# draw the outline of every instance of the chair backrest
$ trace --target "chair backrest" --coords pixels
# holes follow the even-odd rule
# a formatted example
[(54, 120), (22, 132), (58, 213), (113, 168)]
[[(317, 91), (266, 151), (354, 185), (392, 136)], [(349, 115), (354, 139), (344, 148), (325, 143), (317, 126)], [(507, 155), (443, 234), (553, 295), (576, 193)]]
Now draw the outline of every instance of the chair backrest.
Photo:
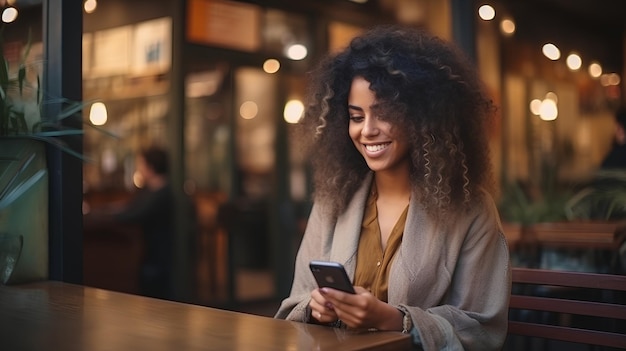
[(587, 249), (607, 249), (614, 250), (617, 246), (617, 233), (624, 228), (624, 222), (593, 220), (586, 221), (572, 221), (556, 222), (536, 223), (526, 229), (526, 240), (533, 240), (538, 244), (542, 246), (582, 248)]
[[(592, 345), (626, 348), (626, 293), (626, 276), (617, 275), (520, 268), (512, 268), (513, 291), (509, 305), (509, 334), (557, 340)], [(587, 323), (562, 323), (572, 319), (562, 317), (576, 315), (603, 321), (595, 323), (593, 328)], [(561, 318), (545, 318), (547, 313)], [(595, 326), (603, 326), (596, 330)]]

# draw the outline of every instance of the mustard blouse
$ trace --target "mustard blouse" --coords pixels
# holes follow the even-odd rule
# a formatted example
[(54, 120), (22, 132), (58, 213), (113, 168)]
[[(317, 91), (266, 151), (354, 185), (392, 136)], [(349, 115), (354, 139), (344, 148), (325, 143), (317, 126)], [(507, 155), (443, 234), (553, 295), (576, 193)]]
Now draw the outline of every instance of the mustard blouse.
[(401, 243), (408, 210), (408, 205), (400, 216), (393, 228), (384, 251), (382, 249), (380, 227), (378, 221), (378, 216), (376, 203), (377, 199), (377, 192), (374, 185), (373, 185), (365, 207), (357, 253), (357, 259), (355, 271), (354, 285), (363, 287), (367, 289), (381, 301), (387, 302), (389, 274), (392, 260)]

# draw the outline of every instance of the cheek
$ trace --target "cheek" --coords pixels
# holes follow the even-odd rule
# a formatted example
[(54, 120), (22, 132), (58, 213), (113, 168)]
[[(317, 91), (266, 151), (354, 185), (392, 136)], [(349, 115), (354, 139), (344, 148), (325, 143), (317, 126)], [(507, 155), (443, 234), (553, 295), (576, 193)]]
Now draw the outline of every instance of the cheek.
[(401, 153), (404, 157), (410, 153), (411, 145), (410, 141), (408, 139), (408, 135), (407, 137), (404, 133), (396, 137)]
[(358, 126), (351, 124), (350, 124), (348, 128), (348, 132), (350, 137), (353, 141), (358, 140), (360, 136), (360, 129)]
[(402, 148), (402, 152), (403, 158), (408, 157), (410, 157), (411, 151), (411, 145), (408, 143), (403, 143)]

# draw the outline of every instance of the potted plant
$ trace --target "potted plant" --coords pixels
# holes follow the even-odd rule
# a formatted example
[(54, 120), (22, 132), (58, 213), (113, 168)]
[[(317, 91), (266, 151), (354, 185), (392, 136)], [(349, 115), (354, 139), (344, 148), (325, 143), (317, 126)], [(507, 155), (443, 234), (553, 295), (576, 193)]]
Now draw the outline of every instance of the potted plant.
[[(82, 134), (82, 129), (63, 127), (68, 124), (60, 122), (68, 119), (82, 121), (82, 111), (86, 103), (61, 99), (43, 98), (37, 64), (27, 62), (31, 47), (28, 43), (16, 67), (12, 67), (4, 53), (2, 40), (0, 38), (0, 234), (5, 237), (15, 237), (21, 244), (21, 249), (16, 258), (0, 251), (0, 259), (17, 261), (11, 265), (0, 261), (0, 265), (9, 266), (13, 268), (12, 274), (3, 272), (7, 284), (46, 279), (48, 276), (48, 173), (46, 155), (46, 148), (51, 147), (60, 148), (64, 152), (84, 160), (85, 156), (67, 146), (60, 137)], [(57, 103), (63, 107), (58, 115), (42, 117), (42, 107), (48, 103)]]

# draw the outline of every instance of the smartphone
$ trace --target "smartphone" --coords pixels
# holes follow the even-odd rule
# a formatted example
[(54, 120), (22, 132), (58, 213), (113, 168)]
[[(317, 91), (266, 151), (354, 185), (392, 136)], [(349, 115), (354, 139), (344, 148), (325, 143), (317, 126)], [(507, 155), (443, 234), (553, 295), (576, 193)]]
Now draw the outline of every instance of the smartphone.
[(319, 287), (327, 287), (346, 292), (354, 294), (355, 292), (354, 288), (342, 264), (335, 262), (312, 260), (309, 265), (312, 273)]

